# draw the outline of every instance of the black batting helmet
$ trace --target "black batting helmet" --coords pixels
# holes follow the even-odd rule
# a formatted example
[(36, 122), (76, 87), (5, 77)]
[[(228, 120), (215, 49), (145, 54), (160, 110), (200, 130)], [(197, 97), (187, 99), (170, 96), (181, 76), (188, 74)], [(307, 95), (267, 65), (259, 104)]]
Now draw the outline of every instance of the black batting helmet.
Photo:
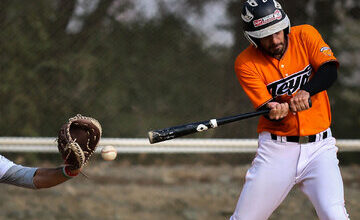
[(243, 22), (244, 36), (257, 48), (260, 38), (263, 38), (278, 32), (284, 29), (286, 34), (290, 32), (290, 21), (288, 17), (284, 11), (279, 3), (275, 0), (248, 0), (244, 3), (241, 15)]

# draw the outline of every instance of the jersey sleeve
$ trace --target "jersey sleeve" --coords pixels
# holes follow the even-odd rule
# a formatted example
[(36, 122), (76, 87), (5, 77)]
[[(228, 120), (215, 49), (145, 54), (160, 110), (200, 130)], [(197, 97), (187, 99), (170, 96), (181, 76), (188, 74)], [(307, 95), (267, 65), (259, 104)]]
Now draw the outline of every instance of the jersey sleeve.
[(21, 187), (34, 189), (36, 188), (33, 182), (33, 178), (37, 168), (30, 167), (26, 167), (14, 163), (1, 155), (0, 156), (0, 183), (4, 183), (19, 186)]
[(310, 63), (316, 71), (323, 64), (330, 61), (334, 61), (339, 65), (331, 49), (328, 44), (326, 44), (319, 32), (312, 26), (310, 25), (305, 25), (304, 29), (302, 31), (301, 35), (301, 39), (305, 46), (308, 52)]
[(0, 155), (0, 181), (4, 175), (8, 170), (9, 169), (16, 164), (13, 163), (13, 162), (4, 157), (5, 156)]
[(0, 183), (4, 183), (32, 189), (36, 189), (36, 186), (35, 186), (33, 181), (35, 173), (37, 169), (38, 168), (29, 167), (25, 167), (21, 165), (15, 165), (13, 166), (5, 173), (0, 181)]
[(250, 99), (255, 109), (257, 109), (261, 107), (272, 99), (272, 97), (267, 89), (267, 88), (264, 82), (259, 75), (252, 71), (244, 64), (240, 65), (237, 61), (235, 64), (235, 70), (237, 78), (243, 89), (247, 95)]

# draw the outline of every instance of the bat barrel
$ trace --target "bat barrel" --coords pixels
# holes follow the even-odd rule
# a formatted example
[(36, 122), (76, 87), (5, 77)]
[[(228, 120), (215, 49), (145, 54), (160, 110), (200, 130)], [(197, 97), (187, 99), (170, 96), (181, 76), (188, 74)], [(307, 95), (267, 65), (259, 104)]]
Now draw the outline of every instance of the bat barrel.
[(165, 130), (161, 130), (149, 131), (148, 133), (148, 137), (149, 141), (151, 144), (160, 142), (172, 139), (192, 133), (191, 131), (179, 133), (175, 133), (174, 130), (169, 130), (172, 128), (170, 128)]
[(155, 140), (155, 136), (153, 131), (149, 131), (148, 133), (148, 137), (149, 141), (151, 144), (156, 143)]
[(151, 131), (148, 132), (148, 137), (151, 144), (168, 140), (183, 136), (190, 134), (207, 130), (214, 127), (212, 123), (214, 122), (210, 120), (211, 121), (205, 121), (192, 123), (179, 126), (172, 127), (159, 130)]
[(181, 135), (179, 134), (175, 134), (172, 132), (168, 130), (157, 130), (153, 131), (149, 131), (148, 134), (148, 138), (150, 143), (152, 144), (168, 140), (185, 135), (186, 134)]

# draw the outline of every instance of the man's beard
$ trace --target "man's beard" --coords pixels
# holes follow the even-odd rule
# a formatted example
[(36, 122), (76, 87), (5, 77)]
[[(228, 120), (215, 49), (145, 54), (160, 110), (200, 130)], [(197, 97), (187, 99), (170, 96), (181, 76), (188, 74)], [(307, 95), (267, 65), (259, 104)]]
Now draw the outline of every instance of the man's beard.
[(267, 49), (263, 47), (261, 47), (263, 51), (264, 51), (269, 55), (275, 58), (280, 57), (282, 57), (285, 52), (287, 45), (287, 39), (285, 39), (284, 43), (280, 43), (276, 45), (272, 45), (269, 49)]
[(274, 45), (270, 48), (269, 49), (267, 52), (268, 52), (268, 54), (274, 57), (278, 56), (282, 56), (284, 54), (285, 50), (285, 44), (283, 43), (279, 43), (281, 44)]

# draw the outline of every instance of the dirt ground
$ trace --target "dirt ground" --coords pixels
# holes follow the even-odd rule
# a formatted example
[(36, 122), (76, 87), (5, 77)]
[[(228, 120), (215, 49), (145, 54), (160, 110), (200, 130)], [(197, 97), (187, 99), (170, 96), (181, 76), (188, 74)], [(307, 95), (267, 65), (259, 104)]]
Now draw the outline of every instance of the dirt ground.
[[(196, 156), (178, 158), (174, 155), (168, 158), (164, 156), (160, 158), (148, 158), (135, 162), (124, 156), (112, 162), (106, 162), (96, 157), (84, 170), (89, 177), (80, 176), (54, 188), (41, 190), (30, 190), (2, 184), (0, 188), (0, 220), (22, 219), (31, 220), (65, 220), (69, 219), (108, 220), (209, 220), (229, 219), (236, 204), (244, 179), (244, 175), (249, 167), (249, 163), (234, 163), (235, 158), (224, 158), (217, 156), (208, 160), (200, 159), (196, 161)], [(316, 214), (311, 204), (296, 186), (277, 210), (273, 214), (269, 220), (305, 220), (317, 219)], [(346, 206), (350, 215), (351, 219), (360, 219), (360, 178), (359, 165), (341, 166), (342, 174), (344, 179)], [(46, 161), (42, 166), (51, 166), (55, 165)], [(213, 162), (217, 160), (221, 162)]]

